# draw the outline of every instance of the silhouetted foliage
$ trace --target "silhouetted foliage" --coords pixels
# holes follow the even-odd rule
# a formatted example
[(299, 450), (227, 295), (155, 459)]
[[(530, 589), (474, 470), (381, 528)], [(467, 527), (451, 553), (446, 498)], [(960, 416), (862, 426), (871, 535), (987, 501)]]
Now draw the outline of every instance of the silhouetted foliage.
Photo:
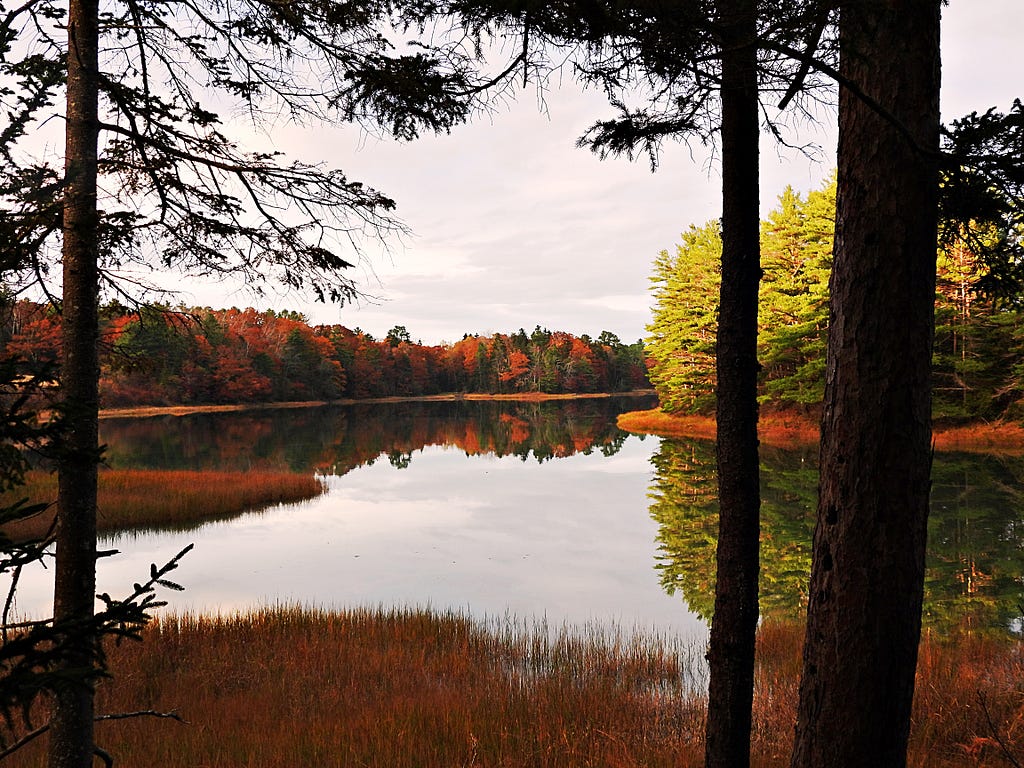
[[(0, 488), (9, 502), (0, 506), (0, 572), (9, 582), (0, 621), (0, 759), (7, 757), (46, 731), (47, 725), (36, 725), (36, 701), (68, 687), (88, 687), (108, 674), (104, 642), (111, 640), (139, 639), (142, 628), (152, 617), (152, 611), (165, 604), (156, 596), (156, 588), (181, 589), (167, 578), (187, 551), (183, 550), (162, 567), (153, 566), (148, 579), (134, 587), (124, 599), (101, 594), (102, 609), (86, 621), (17, 616), (16, 593), (23, 570), (37, 568), (52, 558), (52, 527), (43, 535), (26, 539), (11, 538), (6, 531), (12, 523), (41, 515), (50, 504), (19, 495), (33, 454), (36, 461), (52, 459), (66, 422), (57, 411), (53, 417), (43, 421), (31, 407), (32, 402), (53, 397), (48, 391), (53, 382), (53, 364), (37, 364), (8, 355), (0, 359)], [(89, 650), (86, 664), (68, 668), (68, 661), (77, 656), (83, 640)]]

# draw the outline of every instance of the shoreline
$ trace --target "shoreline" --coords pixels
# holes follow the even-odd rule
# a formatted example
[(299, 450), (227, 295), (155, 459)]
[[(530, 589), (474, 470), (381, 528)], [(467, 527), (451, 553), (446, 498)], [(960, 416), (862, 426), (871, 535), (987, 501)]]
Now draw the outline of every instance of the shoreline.
[(217, 413), (251, 411), (306, 408), (334, 405), (377, 404), (415, 402), (504, 401), (541, 402), (553, 400), (603, 399), (615, 397), (632, 397), (655, 396), (655, 391), (651, 389), (608, 393), (578, 393), (556, 394), (535, 392), (502, 394), (470, 393), (450, 393), (416, 396), (397, 396), (378, 398), (344, 398), (333, 400), (271, 402), (265, 403), (209, 404), (162, 406), (132, 406), (124, 408), (105, 408), (100, 410), (99, 419), (126, 418), (140, 418), (160, 416), (182, 416), (201, 413)]
[[(1014, 422), (979, 422), (965, 425), (933, 427), (933, 445), (935, 450), (946, 452), (962, 452), (1016, 455), (1024, 455), (1024, 427)], [(631, 411), (618, 415), (617, 424), (620, 429), (636, 434), (647, 434), (670, 438), (692, 438), (714, 440), (716, 432), (716, 423), (713, 416), (688, 415), (674, 416), (657, 409), (642, 411)], [(763, 445), (785, 448), (814, 446), (819, 441), (819, 426), (817, 421), (809, 417), (791, 413), (764, 413), (759, 419), (758, 436)]]
[[(652, 389), (607, 393), (570, 393), (558, 394), (534, 392), (497, 394), (475, 393), (447, 393), (431, 395), (372, 398), (255, 403), (140, 406), (101, 409), (99, 419), (144, 418), (201, 414), (309, 408), (336, 405), (474, 401), (515, 402), (536, 402), (654, 396), (656, 391)], [(1024, 455), (1024, 426), (1014, 422), (979, 422), (957, 426), (933, 426), (933, 445), (936, 450), (947, 452), (957, 451), (1013, 455)], [(715, 440), (716, 422), (714, 416), (694, 415), (671, 415), (656, 409), (629, 411), (618, 415), (617, 426), (626, 432), (672, 438), (691, 438)], [(758, 433), (761, 444), (780, 448), (809, 447), (819, 443), (819, 426), (817, 420), (802, 414), (782, 412), (767, 412), (760, 415)]]

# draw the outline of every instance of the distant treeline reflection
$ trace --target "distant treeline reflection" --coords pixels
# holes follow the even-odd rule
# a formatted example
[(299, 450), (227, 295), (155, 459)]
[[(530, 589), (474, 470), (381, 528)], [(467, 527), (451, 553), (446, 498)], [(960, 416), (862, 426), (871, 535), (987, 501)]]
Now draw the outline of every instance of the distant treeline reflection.
[[(1024, 520), (1024, 458), (977, 454), (939, 453), (934, 461), (924, 619), (925, 625), (938, 630), (1008, 628), (1018, 629), (1024, 601)], [(662, 586), (671, 594), (680, 593), (691, 610), (707, 620), (713, 612), (717, 511), (714, 444), (708, 440), (664, 440), (652, 460), (657, 474), (650, 491), (650, 513), (659, 526), (659, 568)], [(760, 601), (763, 616), (798, 619), (805, 611), (818, 481), (815, 450), (789, 451), (762, 448), (761, 563)]]
[(102, 438), (107, 444), (106, 461), (116, 468), (151, 467), (182, 469), (283, 469), (341, 475), (384, 458), (399, 469), (415, 461), (414, 453), (430, 445), (458, 448), (468, 455), (488, 454), (540, 461), (594, 451), (613, 456), (627, 437), (616, 426), (616, 416), (626, 409), (653, 406), (653, 398), (633, 397), (532, 402), (463, 400), (440, 402), (407, 402), (314, 407), (310, 408), (107, 420), (102, 423)]

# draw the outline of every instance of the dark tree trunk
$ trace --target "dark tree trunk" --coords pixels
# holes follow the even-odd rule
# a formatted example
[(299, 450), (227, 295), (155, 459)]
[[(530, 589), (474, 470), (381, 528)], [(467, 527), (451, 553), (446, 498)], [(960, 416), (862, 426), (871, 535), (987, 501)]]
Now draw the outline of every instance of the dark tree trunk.
[(758, 614), (759, 532), (759, 474), (757, 424), (757, 317), (760, 270), (759, 250), (758, 93), (756, 61), (756, 2), (752, 0), (721, 0), (719, 18), (722, 28), (722, 162), (723, 166), (722, 269), (717, 347), (717, 459), (720, 512), (715, 603), (708, 656), (710, 671), (708, 715), (706, 730), (706, 766), (710, 768), (742, 768), (749, 765), (749, 755), (755, 636)]
[[(58, 623), (80, 623), (89, 621), (94, 609), (96, 549), (96, 502), (98, 447), (98, 240), (96, 186), (98, 133), (97, 0), (72, 0), (69, 9), (69, 36), (63, 241), (62, 362), (61, 384), (68, 428), (58, 467), (59, 484), (54, 617)], [(93, 764), (93, 691), (89, 685), (70, 685), (57, 693), (50, 735), (50, 768), (85, 768)], [(87, 632), (75, 634), (76, 651), (68, 666), (82, 668), (92, 664), (91, 650), (96, 640)]]
[(822, 429), (820, 494), (814, 542), (807, 629), (793, 766), (800, 768), (852, 766), (878, 768), (904, 766), (920, 630), (931, 456), (930, 398), (938, 188), (939, 0), (860, 0), (842, 5), (840, 23), (842, 74), (890, 114), (890, 120), (842, 87), (840, 93), (837, 222), (831, 290), (831, 320)]

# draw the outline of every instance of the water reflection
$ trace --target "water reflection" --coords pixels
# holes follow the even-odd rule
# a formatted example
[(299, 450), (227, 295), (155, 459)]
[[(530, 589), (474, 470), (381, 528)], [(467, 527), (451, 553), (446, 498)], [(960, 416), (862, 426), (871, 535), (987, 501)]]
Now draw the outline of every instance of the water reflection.
[[(187, 602), (197, 610), (213, 610), (281, 599), (341, 606), (355, 603), (424, 604), (465, 608), (493, 615), (509, 608), (525, 616), (547, 614), (551, 620), (609, 617), (651, 623), (656, 616), (693, 626), (712, 615), (717, 519), (714, 443), (701, 440), (641, 440), (618, 431), (614, 421), (620, 411), (651, 406), (650, 400), (616, 399), (530, 403), (468, 401), (382, 404), (104, 421), (102, 428), (112, 466), (199, 469), (283, 469), (318, 473), (328, 481), (329, 492), (320, 499), (185, 531), (122, 536), (111, 545), (133, 554), (106, 562), (112, 591), (193, 540), (198, 547), (183, 567), (188, 583)], [(934, 464), (925, 624), (938, 629), (1008, 627), (1021, 616), (1024, 567), (1024, 458), (939, 453)], [(762, 448), (762, 611), (767, 617), (800, 618), (804, 612), (817, 488), (816, 449), (793, 451)]]
[[(926, 625), (944, 632), (959, 628), (1007, 628), (1019, 620), (1024, 599), (1024, 523), (1020, 520), (1024, 502), (1024, 458), (956, 453), (935, 455), (924, 615)], [(656, 474), (650, 492), (650, 514), (659, 526), (657, 565), (664, 590), (681, 595), (693, 612), (707, 620), (713, 613), (717, 532), (714, 444), (704, 440), (664, 440), (652, 459)], [(814, 451), (786, 451), (768, 448), (761, 451), (761, 608), (764, 616), (798, 619), (805, 611), (818, 480)]]
[(315, 471), (325, 475), (341, 475), (384, 458), (399, 470), (410, 467), (414, 454), (429, 446), (456, 447), (468, 455), (514, 456), (539, 462), (597, 450), (607, 457), (618, 451), (626, 437), (614, 424), (622, 410), (652, 407), (655, 401), (648, 397), (619, 397), (564, 401), (521, 402), (467, 401), (379, 403), (249, 412), (211, 413), (136, 419), (108, 419), (101, 423), (101, 438), (107, 445), (107, 463), (120, 468), (218, 469), (287, 469), (300, 472)]
[[(329, 608), (365, 605), (451, 607), (477, 616), (542, 618), (555, 628), (563, 623), (612, 622), (702, 637), (707, 628), (676, 599), (664, 594), (653, 567), (656, 526), (647, 513), (646, 490), (650, 482), (650, 456), (658, 440), (628, 436), (614, 428), (617, 413), (647, 404), (622, 399), (553, 403), (437, 403), (208, 416), (103, 423), (111, 463), (116, 466), (233, 467), (283, 467), (323, 473), (329, 491), (317, 499), (202, 526), (198, 530), (131, 533), (104, 541), (124, 554), (100, 561), (100, 589), (115, 593), (189, 542), (197, 544), (178, 572), (186, 592), (173, 596), (173, 610), (203, 612), (229, 611), (281, 601)], [(25, 585), (19, 597), (21, 610), (31, 611), (49, 596), (48, 573), (38, 582)]]

